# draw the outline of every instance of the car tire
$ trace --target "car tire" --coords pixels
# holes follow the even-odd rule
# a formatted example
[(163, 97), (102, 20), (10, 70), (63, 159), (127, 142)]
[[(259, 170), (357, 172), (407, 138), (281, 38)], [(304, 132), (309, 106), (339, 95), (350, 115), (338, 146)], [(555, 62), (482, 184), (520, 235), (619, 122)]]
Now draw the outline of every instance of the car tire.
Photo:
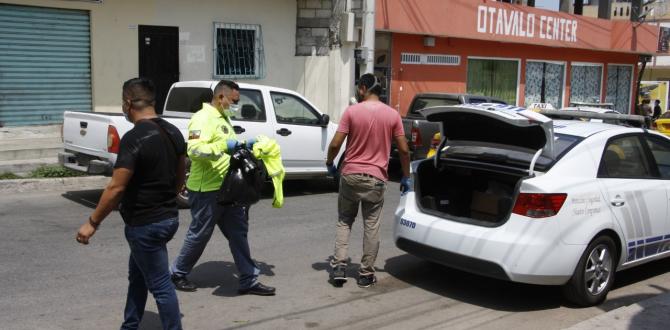
[(597, 305), (604, 301), (613, 284), (618, 258), (613, 238), (603, 235), (595, 238), (586, 248), (577, 266), (571, 279), (562, 287), (564, 296), (567, 300), (581, 307), (587, 307)]

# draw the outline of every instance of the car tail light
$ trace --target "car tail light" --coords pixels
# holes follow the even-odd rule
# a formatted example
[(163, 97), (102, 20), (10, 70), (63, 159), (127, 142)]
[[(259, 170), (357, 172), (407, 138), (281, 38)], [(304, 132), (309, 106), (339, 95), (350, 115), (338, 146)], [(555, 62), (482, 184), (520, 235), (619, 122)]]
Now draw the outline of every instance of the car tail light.
[(525, 193), (520, 193), (513, 208), (513, 213), (533, 218), (541, 218), (550, 217), (556, 215), (559, 211), (567, 198), (567, 194), (563, 193), (553, 194)]
[(109, 125), (108, 127), (107, 142), (107, 151), (111, 153), (118, 154), (119, 150), (120, 142), (120, 138), (118, 133), (116, 129), (113, 125)]
[(422, 141), (421, 135), (419, 129), (416, 127), (412, 127), (411, 130), (411, 141), (414, 146), (420, 146), (423, 144)]

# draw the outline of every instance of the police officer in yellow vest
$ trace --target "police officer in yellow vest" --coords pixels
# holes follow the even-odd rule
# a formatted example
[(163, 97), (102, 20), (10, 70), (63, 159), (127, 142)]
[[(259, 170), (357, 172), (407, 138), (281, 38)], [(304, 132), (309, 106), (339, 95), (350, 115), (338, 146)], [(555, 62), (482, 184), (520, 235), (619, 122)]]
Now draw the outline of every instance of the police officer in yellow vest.
[(186, 185), (189, 191), (192, 221), (179, 255), (171, 267), (172, 280), (178, 290), (185, 291), (195, 291), (197, 286), (186, 278), (201, 255), (217, 225), (229, 242), (229, 246), (240, 275), (238, 294), (275, 295), (275, 288), (263, 285), (257, 280), (260, 270), (251, 257), (247, 238), (248, 228), (248, 213), (244, 207), (222, 206), (216, 202), (216, 196), (229, 167), (230, 157), (229, 153), (233, 152), (239, 143), (246, 143), (250, 147), (254, 141), (238, 142), (230, 120), (231, 115), (239, 108), (237, 104), (240, 98), (239, 87), (234, 81), (222, 80), (216, 85), (211, 103), (203, 103), (202, 109), (194, 114), (188, 125), (188, 136), (187, 153), (191, 161), (190, 174)]

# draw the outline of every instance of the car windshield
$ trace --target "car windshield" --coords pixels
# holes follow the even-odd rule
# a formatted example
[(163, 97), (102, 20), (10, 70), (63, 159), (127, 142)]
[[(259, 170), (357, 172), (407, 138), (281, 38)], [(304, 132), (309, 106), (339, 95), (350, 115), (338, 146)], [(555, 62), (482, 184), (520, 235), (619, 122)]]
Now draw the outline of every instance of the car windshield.
[(659, 117), (665, 119), (666, 119), (670, 118), (670, 111), (668, 111), (664, 113)]
[[(453, 157), (463, 159), (468, 159), (502, 164), (526, 168), (530, 163), (535, 153), (535, 150), (492, 144), (474, 144), (469, 143), (465, 144), (450, 145), (441, 156), (447, 158)], [(575, 136), (562, 134), (554, 134), (554, 146), (556, 155), (556, 159), (552, 159), (545, 156), (540, 156), (536, 163), (536, 169), (546, 171), (583, 139)]]

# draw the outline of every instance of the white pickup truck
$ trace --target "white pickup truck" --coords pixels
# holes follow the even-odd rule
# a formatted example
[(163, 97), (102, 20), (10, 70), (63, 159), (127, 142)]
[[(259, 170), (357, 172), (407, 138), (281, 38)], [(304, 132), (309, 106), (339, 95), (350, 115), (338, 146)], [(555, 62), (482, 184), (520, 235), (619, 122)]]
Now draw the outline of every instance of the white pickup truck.
[[(240, 83), (240, 111), (232, 120), (235, 132), (240, 140), (254, 137), (260, 134), (276, 139), (280, 145), (287, 179), (318, 178), (327, 176), (326, 160), (328, 145), (336, 131), (337, 125), (330, 122), (329, 116), (318, 111), (315, 106), (299, 94), (293, 91), (268, 86)], [(91, 174), (111, 175), (116, 158), (121, 137), (132, 128), (132, 124), (126, 121), (121, 113), (88, 113), (68, 111), (64, 113), (63, 133), (64, 151), (59, 154), (59, 162), (68, 168)], [(214, 88), (218, 81), (186, 81), (173, 84), (167, 96), (162, 117), (179, 128), (186, 140), (188, 122), (193, 113), (199, 110), (203, 102), (211, 101)], [(185, 206), (187, 202), (187, 194), (185, 190), (180, 197), (180, 205)]]

